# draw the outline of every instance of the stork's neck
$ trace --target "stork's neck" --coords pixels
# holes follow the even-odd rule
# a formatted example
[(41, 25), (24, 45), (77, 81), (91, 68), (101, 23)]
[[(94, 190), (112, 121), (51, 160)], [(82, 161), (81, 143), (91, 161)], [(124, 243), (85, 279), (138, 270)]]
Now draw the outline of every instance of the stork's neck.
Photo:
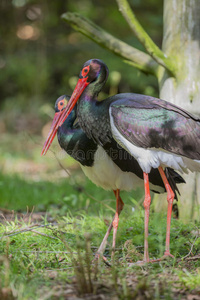
[(73, 124), (75, 120), (75, 118), (71, 118), (71, 115), (62, 125), (62, 126), (58, 128), (57, 136), (58, 140), (59, 143), (62, 148), (66, 151), (70, 148), (69, 145), (72, 138), (73, 137), (77, 130), (73, 128)]
[(76, 125), (74, 128), (74, 123), (72, 119), (71, 119), (69, 123), (68, 118), (62, 125), (62, 126), (58, 128), (57, 137), (58, 137), (58, 141), (61, 147), (62, 148), (72, 157), (82, 165), (85, 166), (92, 166), (94, 162), (94, 156), (97, 149), (97, 145), (91, 140), (87, 138), (86, 134), (83, 132), (81, 128)]
[(106, 143), (106, 142), (110, 141), (111, 135), (111, 131), (109, 119), (109, 107), (110, 103), (109, 99), (102, 101), (97, 101), (97, 94), (91, 93), (91, 89), (88, 92), (87, 87), (79, 100), (77, 111), (78, 120), (80, 125), (89, 138), (92, 138), (96, 142), (101, 145)]

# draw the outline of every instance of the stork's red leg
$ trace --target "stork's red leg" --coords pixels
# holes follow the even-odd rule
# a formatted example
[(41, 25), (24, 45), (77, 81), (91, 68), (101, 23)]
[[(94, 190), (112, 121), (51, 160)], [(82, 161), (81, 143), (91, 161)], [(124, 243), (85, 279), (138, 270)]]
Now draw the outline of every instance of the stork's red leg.
[(167, 179), (163, 169), (164, 168), (160, 167), (158, 169), (159, 171), (165, 186), (167, 193), (168, 208), (167, 217), (167, 222), (166, 239), (166, 246), (164, 256), (169, 256), (173, 257), (174, 256), (170, 254), (170, 231), (171, 219), (172, 209), (174, 197), (175, 196), (173, 191)]
[(112, 253), (112, 259), (114, 256), (116, 242), (116, 238), (118, 226), (119, 220), (119, 208), (120, 196), (119, 194), (120, 192), (118, 188), (116, 191), (114, 191), (116, 199), (116, 211), (112, 224), (113, 222), (113, 236)]
[[(148, 229), (149, 219), (149, 215), (151, 200), (149, 184), (149, 180), (148, 173), (143, 172), (144, 182), (145, 194), (145, 198), (143, 204), (145, 211), (144, 231), (144, 260), (142, 261), (138, 261), (136, 264), (141, 264), (145, 263), (150, 262), (149, 258), (148, 247)], [(135, 263), (130, 263), (129, 266), (134, 265), (135, 265)], [(153, 260), (150, 261), (153, 262)]]
[[(115, 215), (111, 223), (110, 224), (106, 233), (99, 248), (96, 253), (95, 258), (98, 259), (100, 255), (102, 255), (104, 251), (108, 237), (112, 229), (116, 214)], [(118, 201), (118, 216), (119, 216), (123, 208), (124, 204), (119, 194), (121, 192), (118, 190), (113, 190), (114, 193), (116, 197), (117, 202)], [(106, 258), (104, 257), (103, 258), (106, 262)], [(117, 200), (117, 196), (118, 196), (118, 200)]]
[(149, 262), (148, 245), (148, 229), (149, 219), (149, 215), (151, 200), (149, 184), (149, 179), (148, 174), (144, 172), (144, 178), (145, 196), (144, 203), (143, 203), (145, 211), (145, 228), (144, 245), (144, 262)]

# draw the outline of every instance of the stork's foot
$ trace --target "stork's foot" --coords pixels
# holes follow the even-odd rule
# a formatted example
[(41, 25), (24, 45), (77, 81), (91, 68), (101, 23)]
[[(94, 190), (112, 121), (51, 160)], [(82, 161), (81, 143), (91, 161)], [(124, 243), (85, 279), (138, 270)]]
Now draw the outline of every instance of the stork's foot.
[(160, 258), (149, 261), (153, 263), (156, 262), (160, 262), (166, 260), (170, 259), (168, 258), (174, 258), (172, 259), (176, 258), (168, 251), (165, 251), (164, 255)]
[(138, 261), (134, 263), (129, 263), (128, 265), (129, 267), (134, 266), (143, 266), (149, 263), (153, 263), (158, 261), (154, 259), (148, 259), (150, 260), (145, 261), (147, 260)]
[(165, 258), (168, 257), (174, 258), (174, 256), (168, 251), (170, 250), (166, 250), (164, 253), (163, 257)]
[(108, 266), (110, 267), (111, 265), (109, 261), (108, 261), (106, 257), (97, 252), (95, 255), (94, 260), (93, 258), (92, 263), (97, 264), (102, 257), (104, 263)]
[(165, 251), (164, 255), (160, 258), (156, 259), (152, 259), (140, 261), (138, 261), (134, 263), (129, 263), (128, 265), (129, 267), (134, 266), (142, 266), (149, 263), (157, 263), (169, 258), (169, 257), (174, 258), (174, 257), (169, 251)]
[(164, 253), (164, 255), (160, 258), (154, 260), (151, 262), (158, 262), (171, 258), (175, 259), (173, 258), (175, 258), (170, 252), (166, 250)]

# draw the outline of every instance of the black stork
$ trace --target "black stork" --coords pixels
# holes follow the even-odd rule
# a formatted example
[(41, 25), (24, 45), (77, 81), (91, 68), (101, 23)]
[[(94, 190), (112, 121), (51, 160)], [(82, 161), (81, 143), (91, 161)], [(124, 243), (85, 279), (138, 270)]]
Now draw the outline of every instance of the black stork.
[[(61, 147), (71, 156), (80, 163), (82, 169), (86, 176), (97, 185), (107, 190), (113, 190), (116, 197), (116, 213), (98, 250), (96, 255), (97, 259), (103, 252), (107, 238), (113, 226), (114, 228), (113, 237), (112, 256), (114, 252), (119, 216), (124, 204), (120, 197), (120, 190), (131, 190), (143, 185), (143, 172), (136, 159), (132, 156), (112, 138), (103, 146), (98, 144), (91, 138), (87, 137), (86, 133), (80, 128), (77, 122), (77, 106), (72, 110), (68, 117), (60, 127), (56, 126), (68, 103), (69, 97), (64, 95), (57, 99), (55, 106), (55, 114), (49, 134), (42, 151), (43, 156), (47, 152), (57, 132), (58, 141)], [(152, 169), (149, 174), (150, 188), (155, 192), (165, 192), (165, 188), (160, 175), (157, 169)], [(170, 183), (175, 194), (177, 190), (176, 183), (184, 182), (183, 178), (173, 170), (169, 168), (165, 168), (165, 173)], [(148, 253), (148, 249), (146, 246), (146, 250)]]
[(145, 214), (145, 253), (144, 260), (149, 261), (147, 246), (148, 229), (149, 211), (151, 199), (149, 185), (149, 174), (152, 169), (158, 169), (164, 183), (167, 193), (168, 208), (167, 217), (166, 247), (164, 256), (172, 256), (170, 252), (170, 225), (172, 208), (174, 197), (174, 193), (170, 184), (166, 177), (163, 168), (168, 167), (175, 169), (182, 172), (192, 171), (200, 171), (200, 119), (186, 111), (166, 101), (149, 96), (130, 93), (124, 93), (115, 95), (108, 98), (103, 101), (98, 101), (98, 95), (107, 79), (108, 73), (108, 68), (100, 59), (93, 59), (86, 62), (81, 70), (78, 82), (67, 106), (55, 127), (60, 127), (73, 108), (78, 100), (77, 114), (80, 125), (89, 138), (91, 138), (99, 145), (104, 145), (112, 140), (113, 138), (137, 160), (143, 172), (145, 191), (145, 198), (144, 202)]

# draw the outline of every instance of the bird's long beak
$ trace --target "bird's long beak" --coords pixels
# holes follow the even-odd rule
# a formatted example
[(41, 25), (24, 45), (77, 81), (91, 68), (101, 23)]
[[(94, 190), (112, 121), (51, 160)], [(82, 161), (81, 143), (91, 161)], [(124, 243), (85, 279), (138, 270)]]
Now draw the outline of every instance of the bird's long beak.
[(53, 139), (54, 139), (58, 129), (59, 125), (58, 125), (60, 120), (62, 116), (62, 112), (56, 112), (54, 116), (50, 130), (48, 134), (48, 136), (45, 142), (42, 150), (41, 155), (45, 155), (47, 152), (50, 146), (53, 141)]
[(61, 126), (63, 123), (67, 118), (71, 112), (79, 98), (83, 92), (86, 87), (87, 87), (90, 82), (87, 82), (88, 77), (84, 78), (82, 78), (78, 80), (77, 84), (65, 109), (63, 110), (61, 118), (59, 121), (58, 126)]
[(61, 112), (55, 113), (55, 114), (49, 133), (47, 138), (45, 142), (42, 150), (41, 155), (45, 155), (47, 152), (57, 132), (59, 126), (60, 127), (62, 125), (71, 112), (82, 93), (89, 83), (88, 81), (87, 83), (87, 76), (86, 78), (82, 78), (78, 80), (77, 84), (67, 105), (65, 109)]

